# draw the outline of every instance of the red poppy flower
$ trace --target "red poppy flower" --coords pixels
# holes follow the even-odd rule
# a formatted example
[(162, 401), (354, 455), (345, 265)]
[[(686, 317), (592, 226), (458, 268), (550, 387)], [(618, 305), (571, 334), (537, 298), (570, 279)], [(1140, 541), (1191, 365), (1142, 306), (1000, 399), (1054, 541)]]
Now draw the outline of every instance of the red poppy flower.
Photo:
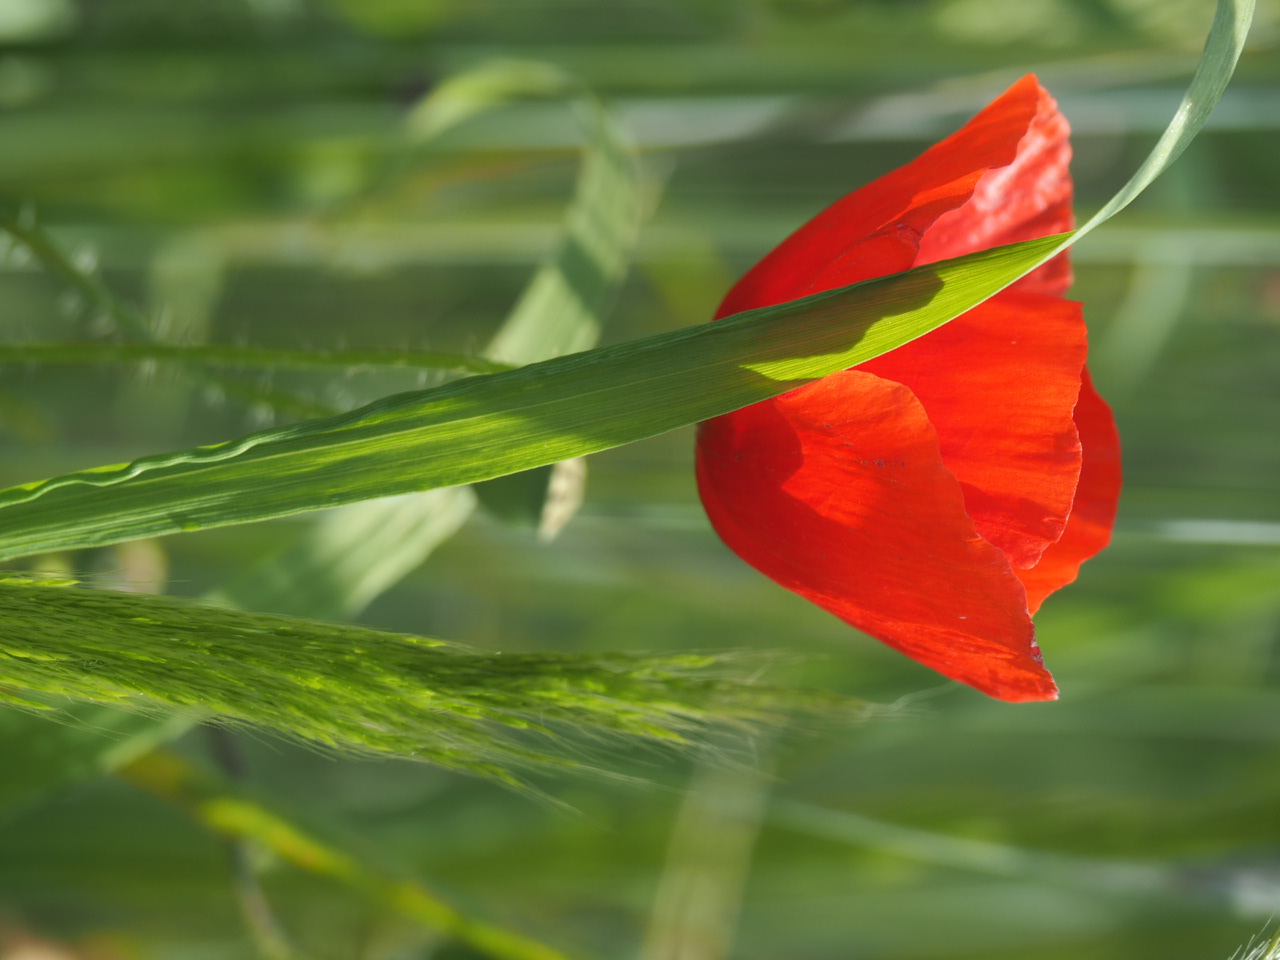
[[(1062, 298), (1072, 278), (1062, 254), (991, 299), (928, 335), (852, 369), (700, 425), (696, 467), (701, 497), (714, 528), (739, 556), (775, 581), (933, 669), (1000, 699), (1018, 701), (1054, 699), (1058, 693), (1035, 642), (1031, 615), (1049, 594), (1075, 579), (1079, 566), (1109, 541), (1120, 484), (1118, 440), (1110, 411), (1094, 390), (1085, 371), (1085, 328), (1079, 304)], [(716, 318), (984, 249), (1071, 229), (1068, 127), (1050, 95), (1031, 76), (1022, 79), (954, 134), (906, 165), (843, 198), (800, 228), (744, 276), (725, 298)]]

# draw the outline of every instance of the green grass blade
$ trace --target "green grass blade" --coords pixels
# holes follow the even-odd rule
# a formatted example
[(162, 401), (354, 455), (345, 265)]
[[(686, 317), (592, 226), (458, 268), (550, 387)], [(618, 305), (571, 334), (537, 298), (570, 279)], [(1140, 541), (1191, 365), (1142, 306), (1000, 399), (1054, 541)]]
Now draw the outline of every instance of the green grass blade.
[(587, 138), (574, 199), (567, 214), (565, 236), (555, 256), (539, 269), (504, 324), (484, 352), (489, 359), (513, 365), (526, 364), (588, 349), (598, 342), (602, 315), (608, 309), (626, 272), (645, 212), (645, 179), (631, 143), (609, 113), (596, 99), (584, 95), (572, 105)]
[[(431, 491), (399, 498), (372, 500), (320, 514), (298, 539), (277, 556), (253, 565), (243, 576), (205, 599), (218, 605), (334, 619), (353, 616), (419, 564), (472, 513), (474, 499), (467, 487)], [(179, 736), (211, 716), (204, 703), (163, 716), (131, 709), (63, 700), (32, 701), (0, 687), (0, 705), (7, 699), (15, 708), (0, 710), (0, 769), (12, 772), (0, 780), (0, 815), (58, 786), (110, 771)], [(79, 694), (100, 699), (92, 690), (80, 689)], [(63, 694), (78, 694), (70, 687)]]
[(0, 491), (0, 558), (262, 519), (371, 498), (478, 481), (614, 447), (724, 413), (864, 361), (928, 332), (1015, 280), (1061, 247), (1061, 238), (1054, 237), (987, 251), (701, 326), (383, 400), (347, 415), (259, 432), (230, 443), (144, 458), (128, 465), (100, 468)]
[(0, 342), (0, 364), (76, 365), (156, 362), (195, 367), (226, 367), (257, 370), (383, 367), (436, 370), (467, 373), (487, 373), (500, 372), (512, 366), (476, 356), (427, 350), (373, 349), (353, 349), (317, 350), (217, 344), (54, 342)]
[[(586, 138), (575, 194), (566, 216), (565, 234), (555, 255), (540, 267), (484, 353), (490, 360), (521, 366), (588, 349), (598, 343), (603, 321), (625, 277), (640, 229), (651, 203), (647, 202), (648, 181), (631, 140), (603, 104), (581, 89), (571, 105)], [(481, 482), (474, 487), (482, 506), (502, 519), (535, 527), (546, 540), (555, 535), (580, 505), (585, 481), (585, 461), (576, 459)]]
[(887, 823), (854, 813), (795, 801), (775, 800), (769, 814), (772, 822), (800, 834), (869, 849), (889, 855), (966, 871), (1101, 890), (1117, 895), (1187, 897), (1176, 871), (1160, 863), (1084, 857), (1036, 850)]
[(1252, 0), (1222, 0), (1199, 69), (1169, 130), (1130, 184), (1079, 232), (985, 251), (698, 327), (455, 383), (436, 390), (390, 397), (347, 415), (258, 433), (227, 443), (87, 471), (0, 491), (0, 558), (261, 519), (375, 497), (482, 480), (614, 447), (699, 421), (771, 397), (840, 369), (856, 365), (926, 333), (1004, 288), (1119, 210), (1176, 157), (1202, 125), (1235, 66), (1252, 12)]
[[(537, 272), (498, 337), (523, 363), (553, 355), (552, 342), (589, 345), (597, 339), (599, 317), (622, 276), (640, 222), (643, 179), (629, 142), (603, 107), (558, 70), (540, 65), (499, 63), (461, 74), (438, 87), (413, 117), (446, 116), (455, 123), (486, 105), (529, 95), (531, 72), (543, 78), (548, 95), (574, 95), (586, 137), (583, 168), (566, 221), (566, 240), (558, 254)], [(435, 547), (459, 528), (475, 507), (471, 487), (453, 487), (399, 497), (369, 500), (321, 514), (284, 551), (252, 566), (243, 575), (205, 599), (220, 606), (332, 619), (348, 619), (422, 562)], [(26, 771), (0, 792), (0, 810), (61, 783), (109, 770), (154, 743), (167, 741), (210, 715), (204, 708), (162, 718), (109, 707), (70, 703), (37, 714), (11, 710), (0, 713), (0, 766)], [(147, 343), (0, 344), (0, 363), (92, 363), (158, 361), (198, 367), (223, 366), (246, 368), (387, 366), (447, 369), (474, 374), (507, 370), (510, 365), (483, 358), (424, 351), (358, 350), (311, 351), (215, 344)], [(100, 299), (111, 295), (92, 275), (80, 273), (42, 233), (34, 231), (33, 240), (46, 243), (71, 280), (93, 287)], [(528, 497), (531, 516), (541, 516), (548, 483), (543, 477), (540, 491), (523, 473), (502, 479), (519, 483), (518, 495)], [(576, 251), (593, 246), (602, 268), (578, 283)], [(556, 336), (541, 344), (540, 326), (555, 327)], [(564, 311), (570, 303), (579, 305), (566, 325)]]
[(27, 209), (20, 212), (0, 211), (0, 228), (24, 245), (38, 260), (72, 287), (85, 301), (98, 307), (120, 331), (140, 340), (148, 340), (152, 338), (151, 324), (147, 317), (115, 296), (107, 286), (91, 272), (80, 267), (62, 249), (37, 223), (33, 210)]
[(449, 77), (434, 90), (415, 105), (406, 122), (406, 138), (411, 146), (431, 141), (475, 116), (516, 99), (534, 97), (561, 97), (574, 92), (574, 84), (569, 75), (556, 65), (540, 61), (507, 58), (492, 60)]
[(1179, 157), (1203, 127), (1208, 117), (1223, 95), (1242, 53), (1254, 14), (1256, 0), (1219, 0), (1208, 38), (1192, 79), (1171, 121), (1148, 156), (1130, 179), (1077, 233), (1083, 235), (1124, 209)]
[[(0, 228), (18, 241), (50, 271), (61, 278), (121, 332), (133, 338), (133, 342), (119, 346), (122, 356), (128, 356), (131, 348), (139, 350), (134, 359), (175, 359), (182, 355), (182, 346), (164, 345), (148, 316), (116, 297), (91, 269), (78, 265), (36, 221), (34, 216), (26, 213), (16, 215), (0, 209)], [(192, 373), (225, 394), (254, 404), (264, 404), (284, 415), (298, 418), (327, 416), (333, 412), (331, 408), (278, 389), (266, 387), (196, 366)], [(183, 292), (184, 303), (180, 309), (190, 309), (201, 298), (199, 291), (191, 289), (192, 284), (217, 286), (221, 281), (216, 265), (207, 264), (198, 272), (215, 275), (199, 277), (189, 274), (175, 279), (188, 287)], [(87, 357), (82, 351), (98, 345), (60, 344), (57, 348), (81, 362), (111, 358), (111, 349), (104, 344), (97, 358)], [(37, 349), (46, 348), (44, 357), (23, 354), (21, 347), (0, 362), (30, 362), (52, 359), (46, 349), (55, 345), (35, 345)], [(183, 390), (168, 398), (181, 404)], [(203, 320), (188, 315), (187, 319), (202, 327)], [(169, 285), (166, 278), (156, 285), (162, 288)], [(205, 300), (211, 299), (214, 291), (205, 291)], [(153, 390), (149, 396), (151, 402), (158, 402)], [(158, 273), (169, 272), (162, 265)], [(147, 356), (148, 347), (156, 356)]]

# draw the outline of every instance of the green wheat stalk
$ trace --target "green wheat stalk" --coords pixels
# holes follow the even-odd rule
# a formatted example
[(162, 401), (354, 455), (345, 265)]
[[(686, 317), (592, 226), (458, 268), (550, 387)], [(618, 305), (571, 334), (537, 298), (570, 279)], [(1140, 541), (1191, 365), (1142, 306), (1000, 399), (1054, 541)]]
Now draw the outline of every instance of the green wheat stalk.
[(218, 714), (225, 722), (258, 725), (342, 751), (407, 757), (520, 785), (516, 770), (547, 767), (592, 769), (588, 759), (566, 757), (566, 747), (585, 738), (634, 740), (677, 747), (690, 745), (711, 727), (767, 723), (794, 709), (850, 708), (844, 699), (763, 686), (730, 672), (737, 655), (592, 653), (503, 654), (479, 652), (436, 640), (288, 617), (249, 613), (152, 596), (108, 592), (10, 578), (0, 582), (0, 700), (39, 710), (41, 697), (69, 697), (144, 711), (193, 710)]

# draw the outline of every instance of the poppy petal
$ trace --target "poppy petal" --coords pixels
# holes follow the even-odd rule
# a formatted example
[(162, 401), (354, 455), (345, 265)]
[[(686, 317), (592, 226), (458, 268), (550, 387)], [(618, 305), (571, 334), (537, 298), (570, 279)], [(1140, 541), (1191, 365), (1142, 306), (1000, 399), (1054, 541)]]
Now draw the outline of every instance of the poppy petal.
[(965, 513), (961, 487), (943, 463), (936, 433), (922, 405), (905, 386), (857, 370), (837, 373), (785, 395), (701, 424), (696, 463), (700, 492), (710, 520), (724, 542), (745, 561), (770, 578), (925, 665), (997, 698), (1013, 701), (1054, 699), (1057, 690), (1040, 660), (1022, 586), (999, 549), (978, 536)]
[(1074, 505), (1061, 538), (1047, 549), (1033, 568), (1015, 571), (1026, 586), (1030, 611), (1034, 613), (1048, 595), (1075, 580), (1082, 563), (1099, 552), (1109, 543), (1115, 519), (1122, 481), (1119, 437), (1110, 408), (1097, 393), (1086, 370), (1074, 414), (1083, 450), (1083, 461)]
[[(859, 367), (700, 425), (697, 457), (700, 492), (712, 523), (729, 547), (767, 576), (926, 665), (1002, 700), (1044, 700), (1057, 696), (1052, 679), (1041, 663), (1029, 615), (1049, 593), (1075, 578), (1080, 563), (1106, 545), (1119, 488), (1118, 445), (1111, 416), (1084, 374), (1085, 336), (1079, 306), (1061, 298), (1072, 278), (1065, 254), (1037, 269), (994, 298), (925, 337)], [(727, 295), (716, 317), (771, 304), (987, 248), (1071, 229), (1068, 125), (1034, 77), (1025, 77), (956, 133), (903, 167), (851, 194), (814, 217), (753, 268)]]
[[(717, 318), (748, 309), (774, 305), (813, 293), (908, 269), (916, 263), (921, 239), (935, 228), (935, 221), (968, 203), (990, 169), (1010, 166), (1019, 158), (1023, 142), (1036, 125), (1051, 126), (1042, 116), (1054, 103), (1031, 75), (1020, 80), (955, 133), (924, 152), (913, 161), (851, 193), (812, 218), (767, 255), (732, 288), (717, 313)], [(952, 256), (982, 248), (977, 246), (944, 255)]]
[[(923, 236), (916, 264), (926, 264), (997, 246), (1069, 231), (1075, 226), (1071, 204), (1073, 190), (1069, 170), (1071, 155), (1068, 123), (1047, 91), (1036, 84), (1036, 110), (1011, 164), (987, 170), (964, 205), (942, 214)], [(1013, 289), (1061, 296), (1071, 284), (1071, 270), (1065, 252), (1016, 282)]]
[(1033, 567), (1047, 548), (1062, 536), (1075, 496), (1081, 468), (1081, 449), (1073, 413), (1079, 393), (1086, 351), (1086, 331), (1079, 303), (1053, 297), (1008, 289), (933, 332), (857, 368), (908, 386), (926, 409), (939, 437), (943, 461), (964, 488), (966, 510), (980, 535), (1001, 549), (1015, 568)]

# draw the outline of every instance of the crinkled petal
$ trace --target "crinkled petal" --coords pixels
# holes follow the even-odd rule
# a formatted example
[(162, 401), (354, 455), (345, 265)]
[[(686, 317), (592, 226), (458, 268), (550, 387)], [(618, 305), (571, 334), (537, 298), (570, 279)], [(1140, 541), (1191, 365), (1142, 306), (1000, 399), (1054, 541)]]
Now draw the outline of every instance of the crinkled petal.
[[(773, 305), (825, 290), (908, 269), (916, 263), (922, 238), (937, 230), (935, 222), (969, 202), (991, 168), (1018, 168), (1025, 139), (1040, 144), (1039, 126), (1051, 127), (1046, 111), (1059, 118), (1051, 100), (1032, 76), (1024, 77), (956, 132), (906, 165), (858, 189), (818, 214), (774, 249), (736, 284), (720, 307), (717, 318), (747, 309)], [(959, 250), (959, 227), (949, 257), (982, 249), (984, 244)]]
[(706, 422), (700, 428), (697, 455), (698, 484), (710, 520), (722, 539), (745, 561), (780, 584), (929, 667), (997, 698), (1013, 701), (1053, 699), (1057, 691), (1039, 656), (1022, 586), (999, 549), (978, 536), (965, 512), (962, 489), (943, 463), (936, 434), (923, 407), (906, 387), (861, 371), (845, 371), (782, 396)]
[(857, 368), (908, 386), (925, 408), (939, 436), (943, 462), (956, 477), (965, 493), (965, 507), (979, 534), (1001, 549), (1015, 568), (1034, 566), (1046, 549), (1061, 537), (1075, 498), (1081, 467), (1081, 452), (1073, 410), (1076, 405), (1086, 353), (1086, 329), (1079, 304), (1056, 297), (1008, 289), (928, 335), (866, 363)]
[(1115, 519), (1122, 481), (1119, 437), (1110, 408), (1097, 393), (1086, 370), (1074, 414), (1083, 451), (1083, 461), (1074, 505), (1061, 538), (1046, 550), (1037, 564), (1029, 569), (1015, 571), (1025, 584), (1029, 608), (1033, 614), (1048, 595), (1075, 580), (1082, 563), (1099, 552), (1109, 543)]
[[(1017, 157), (1011, 164), (987, 170), (965, 204), (940, 216), (923, 236), (916, 264), (925, 264), (997, 246), (1070, 231), (1074, 226), (1072, 207), (1072, 183), (1069, 172), (1071, 153), (1068, 122), (1058, 110), (1055, 99), (1036, 84), (1036, 111), (1017, 149)], [(1056, 296), (1064, 294), (1071, 282), (1071, 270), (1065, 252), (1016, 282), (1014, 289)]]

